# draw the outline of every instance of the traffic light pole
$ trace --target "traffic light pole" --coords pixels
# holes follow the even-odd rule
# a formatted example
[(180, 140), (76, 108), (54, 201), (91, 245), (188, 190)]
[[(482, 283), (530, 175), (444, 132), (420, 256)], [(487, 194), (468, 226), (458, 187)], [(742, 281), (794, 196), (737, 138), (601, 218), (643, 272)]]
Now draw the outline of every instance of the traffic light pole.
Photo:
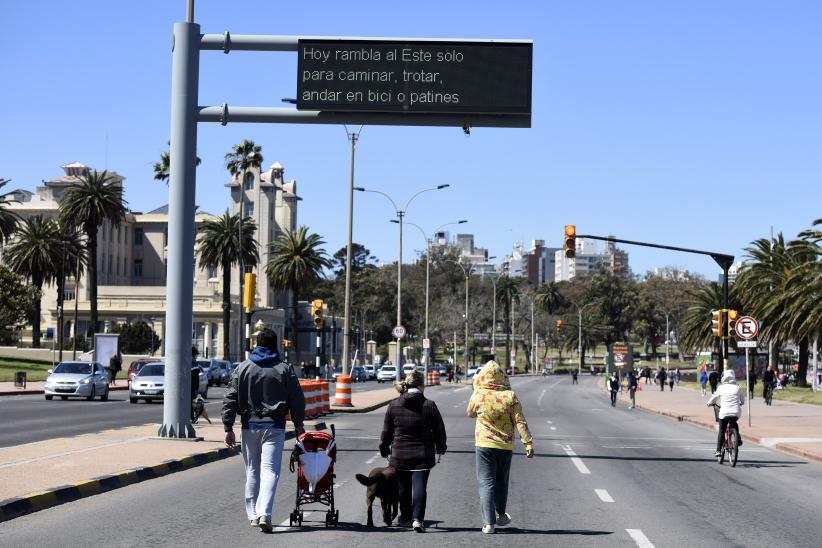
[[(723, 299), (722, 308), (726, 310), (729, 308), (729, 268), (733, 264), (734, 256), (726, 254), (680, 247), (627, 240), (610, 237), (577, 234), (575, 238), (581, 238), (597, 240), (662, 249), (705, 255), (711, 256), (722, 269), (723, 273)], [(724, 338), (722, 351), (718, 359), (717, 370), (720, 376), (721, 376), (729, 351), (729, 340)]]

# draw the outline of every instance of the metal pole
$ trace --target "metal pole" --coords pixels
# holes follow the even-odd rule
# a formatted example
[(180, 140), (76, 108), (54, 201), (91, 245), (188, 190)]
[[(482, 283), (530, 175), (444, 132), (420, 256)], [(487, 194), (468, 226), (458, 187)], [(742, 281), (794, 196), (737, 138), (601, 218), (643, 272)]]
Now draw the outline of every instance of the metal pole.
[[(402, 263), (403, 241), (403, 223), (404, 211), (398, 209), (397, 213), (399, 221), (399, 245), (398, 268), (397, 295), (397, 314), (396, 325), (398, 326), (402, 325), (401, 318), (401, 299), (402, 277)], [(402, 358), (401, 345), (401, 338), (397, 338), (396, 380), (401, 381)]]
[(429, 327), (429, 296), (430, 264), (430, 254), (431, 250), (430, 245), (430, 239), (426, 238), (427, 249), (426, 252), (426, 285), (425, 294), (426, 298), (425, 303), (425, 339), (429, 340), (429, 348), (424, 349), (425, 357), (424, 371), (426, 380), (427, 380), (430, 363), (430, 350)]
[(492, 301), (493, 301), (492, 308), (492, 343), (491, 341), (492, 352), (495, 361), (497, 359), (496, 354), (496, 293), (496, 279), (492, 279), (493, 294)]
[(464, 351), (464, 364), (466, 375), (468, 370), (469, 353), (468, 328), (468, 316), (469, 294), (469, 278), (470, 272), (466, 270), (465, 279), (465, 320), (464, 324), (465, 328)]
[(531, 364), (532, 372), (536, 372), (535, 353), (535, 346), (534, 311), (534, 303), (533, 298), (530, 302), (531, 310)]
[(315, 376), (319, 375), (321, 364), (321, 330), (315, 326), (316, 338), (316, 346), (315, 369), (316, 373)]
[(753, 388), (750, 383), (751, 377), (750, 373), (749, 350), (746, 346), (745, 351), (746, 377), (746, 384), (748, 388), (749, 397), (748, 408), (748, 425), (750, 428), (752, 420), (751, 416), (753, 395)]
[(169, 196), (168, 257), (166, 331), (166, 382), (163, 412), (163, 423), (158, 432), (160, 438), (187, 438), (196, 436), (190, 421), (191, 336), (193, 284), (193, 261), (196, 173), (197, 110), (198, 94), (200, 25), (179, 22), (174, 24), (174, 36), (172, 60), (172, 87)]
[(194, 22), (194, 0), (187, 0), (187, 16), (186, 20), (189, 24)]
[[(455, 375), (456, 378), (457, 362), (457, 333), (458, 332), (454, 331), (453, 342), (454, 347), (453, 350), (453, 364)], [(464, 373), (464, 376), (467, 380), (467, 369)]]
[[(728, 273), (730, 264), (726, 262), (722, 265), (723, 271), (723, 308), (726, 312), (724, 313), (727, 321), (727, 310), (729, 306), (729, 277)], [(723, 348), (722, 355), (719, 362), (718, 372), (721, 378), (725, 363), (728, 358), (729, 348), (729, 340), (724, 334), (720, 334), (723, 336)]]
[(79, 293), (80, 271), (80, 267), (81, 253), (77, 253), (77, 258), (75, 274), (75, 288), (74, 311), (74, 319), (72, 349), (72, 359), (76, 361), (76, 348), (78, 329), (78, 309)]
[[(666, 341), (665, 339), (666, 345), (666, 369), (670, 368), (669, 362), (670, 346), (670, 340), (669, 317), (669, 313), (670, 312), (666, 311)], [(680, 360), (682, 359), (680, 356)]]
[(344, 308), (343, 343), (342, 370), (344, 375), (349, 374), (350, 366), (350, 335), (351, 313), (351, 280), (352, 258), (353, 218), (353, 204), (355, 155), (356, 143), (359, 136), (358, 132), (347, 133), (351, 143), (350, 154), (349, 192), (348, 215), (348, 225), (346, 255)]
[(582, 352), (583, 348), (582, 341), (582, 309), (578, 305), (574, 305), (578, 307), (578, 376), (582, 376)]
[[(245, 180), (247, 176), (247, 169), (243, 168), (239, 189), (240, 194), (239, 201), (239, 226), (238, 231), (239, 235), (238, 246), (239, 280), (238, 321), (238, 330), (240, 342), (240, 354), (244, 359), (248, 359), (247, 347), (243, 332), (244, 328), (243, 305), (244, 277), (245, 271), (243, 249), (243, 236), (242, 225), (244, 217)], [(244, 157), (244, 165), (246, 160)]]

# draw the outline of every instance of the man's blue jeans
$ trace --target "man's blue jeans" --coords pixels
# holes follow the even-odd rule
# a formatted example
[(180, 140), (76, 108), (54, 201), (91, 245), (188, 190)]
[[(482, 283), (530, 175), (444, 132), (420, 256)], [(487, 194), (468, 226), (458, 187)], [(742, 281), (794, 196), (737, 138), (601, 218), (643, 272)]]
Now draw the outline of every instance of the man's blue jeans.
[(506, 511), (508, 492), (509, 475), (512, 455), (512, 451), (494, 448), (476, 447), (476, 462), (480, 501), (484, 524), (496, 525), (497, 515), (503, 515)]
[(249, 428), (242, 430), (241, 444), (243, 457), (246, 467), (245, 503), (247, 515), (249, 520), (264, 516), (271, 517), (281, 467), (282, 455), (285, 439), (285, 430), (281, 428), (272, 428), (267, 425), (258, 427), (253, 424)]

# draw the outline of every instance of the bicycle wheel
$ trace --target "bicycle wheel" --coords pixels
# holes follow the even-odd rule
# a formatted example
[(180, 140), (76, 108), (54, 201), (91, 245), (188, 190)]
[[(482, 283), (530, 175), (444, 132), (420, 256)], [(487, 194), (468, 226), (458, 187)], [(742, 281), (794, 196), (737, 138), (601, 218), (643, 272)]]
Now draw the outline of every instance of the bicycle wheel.
[(724, 462), (726, 453), (728, 449), (727, 444), (727, 433), (726, 436), (726, 441), (723, 445), (720, 451), (720, 454), (717, 460), (719, 464), (723, 464)]
[(728, 449), (731, 467), (736, 467), (738, 456), (738, 435), (736, 430), (731, 430), (729, 437), (729, 447)]

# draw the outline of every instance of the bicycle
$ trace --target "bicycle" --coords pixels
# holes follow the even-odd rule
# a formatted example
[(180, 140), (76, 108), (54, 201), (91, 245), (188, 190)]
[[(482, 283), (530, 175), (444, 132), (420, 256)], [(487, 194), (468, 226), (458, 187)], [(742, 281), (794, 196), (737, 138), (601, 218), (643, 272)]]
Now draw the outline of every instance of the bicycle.
[(773, 384), (768, 384), (770, 385), (766, 386), (765, 393), (765, 402), (767, 406), (771, 406), (772, 405), (773, 395), (774, 389)]
[[(739, 447), (738, 431), (732, 427), (733, 422), (729, 421), (726, 426), (725, 433), (725, 441), (721, 450), (720, 454), (717, 458), (718, 464), (723, 464), (727, 455), (730, 461), (731, 466), (735, 467), (737, 463)], [(717, 421), (719, 421), (718, 415), (719, 413), (719, 406), (713, 405)]]

